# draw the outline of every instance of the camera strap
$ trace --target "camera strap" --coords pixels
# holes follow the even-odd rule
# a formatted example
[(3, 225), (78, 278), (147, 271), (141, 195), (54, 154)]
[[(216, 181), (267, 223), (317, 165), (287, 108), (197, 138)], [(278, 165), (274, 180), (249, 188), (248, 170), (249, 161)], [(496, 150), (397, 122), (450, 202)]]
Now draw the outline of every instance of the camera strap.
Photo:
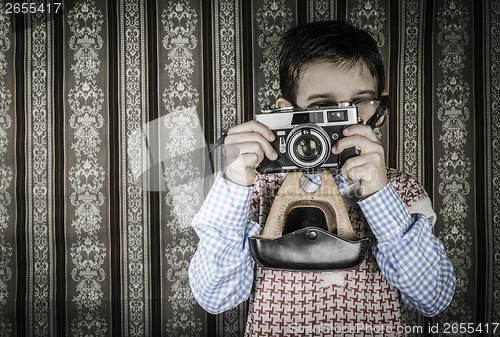
[[(389, 95), (383, 95), (381, 98), (379, 106), (377, 107), (375, 112), (373, 116), (369, 118), (366, 124), (366, 125), (370, 126), (373, 130), (377, 126), (376, 124), (380, 118), (384, 115), (385, 111), (388, 106), (388, 101)], [(379, 126), (379, 127), (383, 125), (383, 123)]]
[(216, 148), (220, 146), (224, 143), (226, 136), (227, 138), (227, 133), (223, 133), (217, 140), (209, 151), (209, 153), (216, 149)]
[(216, 141), (213, 145), (209, 150), (208, 152), (209, 160), (211, 168), (211, 172), (214, 173), (214, 168), (213, 157), (212, 152), (217, 148), (223, 144), (224, 144), (225, 138), (227, 137), (227, 133), (223, 133)]

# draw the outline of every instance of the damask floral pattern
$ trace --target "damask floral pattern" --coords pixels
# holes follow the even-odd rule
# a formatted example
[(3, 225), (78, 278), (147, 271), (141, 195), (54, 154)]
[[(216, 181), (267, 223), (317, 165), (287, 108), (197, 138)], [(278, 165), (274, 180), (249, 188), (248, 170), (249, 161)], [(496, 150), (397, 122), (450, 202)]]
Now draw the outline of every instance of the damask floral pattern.
[(500, 321), (500, 228), (497, 224), (500, 222), (500, 118), (498, 111), (500, 104), (500, 69), (497, 64), (500, 57), (500, 15), (500, 0), (483, 1), (483, 9), (485, 13), (485, 55), (489, 55), (485, 58), (485, 91), (486, 103), (485, 107), (486, 113), (486, 161), (487, 201), (488, 244), (492, 248), (488, 255), (489, 268), (488, 273), (489, 288), (487, 292), (488, 297), (487, 322), (491, 324)]
[(290, 6), (285, 3), (285, 0), (263, 1), (262, 6), (257, 9), (256, 19), (260, 33), (257, 38), (257, 44), (259, 48), (257, 52), (262, 58), (262, 63), (259, 64), (259, 69), (263, 75), (264, 81), (263, 85), (258, 90), (257, 96), (258, 104), (256, 110), (266, 106), (272, 106), (278, 98), (280, 93), (279, 88), (278, 67), (279, 42), (283, 33), (292, 26), (293, 20), (293, 16)]
[(53, 159), (51, 133), (52, 117), (52, 111), (49, 93), (51, 89), (46, 69), (51, 69), (51, 63), (47, 56), (50, 51), (50, 23), (43, 14), (29, 16), (28, 43), (30, 56), (28, 63), (28, 85), (33, 91), (28, 102), (28, 119), (30, 139), (28, 146), (28, 157), (30, 161), (28, 177), (28, 196), (30, 200), (29, 217), (29, 243), (28, 247), (29, 255), (29, 277), (28, 294), (29, 302), (28, 311), (31, 322), (29, 332), (36, 335), (51, 335), (54, 331), (54, 314), (53, 310), (54, 292), (54, 259), (52, 225), (52, 204), (51, 187), (53, 183), (50, 165)]
[(466, 300), (466, 295), (470, 288), (468, 270), (472, 268), (471, 252), (473, 237), (466, 225), (470, 220), (469, 201), (471, 190), (470, 182), (471, 161), (465, 147), (470, 120), (469, 102), (470, 92), (470, 86), (465, 80), (467, 56), (466, 50), (469, 43), (468, 29), (469, 21), (469, 10), (461, 0), (447, 0), (442, 2), (437, 10), (437, 42), (441, 49), (440, 58), (438, 63), (443, 76), (441, 82), (437, 84), (436, 92), (437, 100), (437, 117), (440, 122), (439, 141), (444, 150), (442, 155), (437, 162), (437, 169), (439, 177), (438, 193), (442, 199), (442, 207), (439, 211), (443, 224), (443, 229), (438, 233), (446, 248), (447, 253), (454, 266), (457, 284), (454, 299), (450, 306), (440, 319), (444, 322), (473, 322), (473, 313)]
[[(240, 4), (238, 0), (216, 0), (213, 5), (214, 11), (214, 42), (215, 110), (215, 140), (232, 127), (239, 124), (243, 121), (242, 100), (242, 92), (241, 35), (240, 25), (241, 23)], [(238, 335), (242, 325), (238, 318), (246, 314), (245, 305), (243, 304), (219, 316), (218, 322), (224, 335)], [(224, 166), (224, 159), (220, 151), (216, 151), (211, 154), (214, 158), (214, 170), (217, 172), (222, 170)]]
[(166, 320), (166, 335), (170, 336), (193, 335), (200, 335), (203, 327), (201, 319), (195, 313), (196, 302), (189, 287), (188, 274), (189, 262), (196, 249), (196, 235), (190, 225), (201, 199), (200, 194), (201, 173), (193, 157), (195, 150), (203, 147), (203, 137), (200, 133), (197, 111), (200, 94), (193, 84), (193, 74), (196, 67), (194, 54), (199, 48), (196, 33), (198, 26), (198, 15), (188, 0), (179, 1), (169, 1), (166, 7), (161, 13), (162, 28), (166, 34), (162, 37), (162, 45), (166, 52), (164, 70), (168, 78), (167, 85), (163, 92), (163, 107), (165, 114), (161, 131), (166, 153), (176, 161), (165, 161), (163, 179), (168, 189), (164, 201), (170, 216), (168, 222), (163, 225), (167, 236), (164, 255), (166, 260), (165, 291), (168, 295), (169, 314)]
[(336, 15), (336, 0), (309, 0), (309, 19), (308, 17), (309, 22), (317, 21), (334, 20)]
[(0, 15), (0, 331), (7, 335), (12, 334), (13, 324), (5, 313), (9, 309), (8, 302), (12, 295), (12, 290), (11, 281), (13, 274), (12, 266), (13, 248), (10, 242), (11, 236), (9, 232), (12, 226), (12, 216), (11, 211), (12, 197), (11, 193), (13, 178), (12, 163), (7, 156), (12, 152), (12, 143), (9, 138), (9, 132), (12, 128), (12, 111), (11, 113), (12, 94), (6, 86), (5, 79), (7, 72), (8, 65), (6, 54), (11, 48), (11, 23), (10, 18), (6, 15), (2, 5), (0, 5), (1, 10)]
[(400, 5), (401, 23), (400, 30), (401, 34), (399, 68), (399, 104), (398, 108), (399, 122), (399, 169), (408, 174), (415, 177), (420, 183), (423, 178), (423, 165), (422, 160), (423, 156), (422, 147), (423, 124), (422, 123), (422, 108), (423, 104), (422, 97), (423, 84), (422, 79), (422, 51), (424, 24), (423, 26), (424, 5), (425, 1), (421, 0), (417, 1), (407, 1), (403, 0)]
[(382, 31), (386, 17), (386, 15), (384, 10), (377, 0), (359, 0), (357, 6), (352, 9), (349, 18), (350, 22), (354, 25), (368, 31), (377, 42), (380, 49), (385, 43), (386, 39)]
[(106, 197), (104, 190), (106, 181), (103, 159), (99, 156), (104, 146), (101, 132), (104, 128), (105, 120), (103, 115), (104, 93), (96, 79), (101, 69), (101, 62), (99, 55), (104, 45), (104, 41), (100, 34), (104, 22), (102, 13), (93, 0), (84, 0), (76, 3), (74, 8), (69, 11), (67, 21), (70, 30), (69, 47), (73, 52), (72, 74), (74, 78), (74, 86), (69, 90), (68, 99), (70, 114), (68, 122), (72, 135), (71, 150), (75, 160), (68, 173), (69, 184), (72, 191), (69, 200), (73, 207), (74, 217), (70, 225), (75, 234), (68, 243), (71, 260), (71, 277), (74, 287), (72, 300), (76, 309), (75, 315), (70, 315), (69, 323), (72, 334), (76, 336), (92, 335), (97, 336), (106, 336), (109, 324), (100, 312), (104, 300), (103, 283), (107, 277), (104, 265), (107, 255), (107, 248), (100, 236), (103, 220), (103, 208)]
[[(215, 107), (216, 123), (215, 138), (217, 139), (230, 128), (241, 123), (243, 118), (242, 103), (242, 89), (241, 76), (242, 70), (241, 59), (240, 8), (239, 1), (231, 0), (216, 0), (213, 5), (214, 11), (214, 42), (215, 92)], [(215, 153), (216, 157), (215, 171), (221, 169), (223, 159), (221, 153)]]
[(214, 19), (215, 39), (215, 64), (216, 70), (215, 74), (216, 78), (216, 110), (220, 126), (217, 137), (234, 125), (240, 124), (242, 120), (241, 101), (241, 49), (240, 42), (241, 38), (239, 33), (240, 21), (239, 5), (238, 1), (230, 0), (220, 0), (214, 2), (214, 8), (215, 12)]
[(147, 153), (141, 148), (145, 142), (144, 135), (140, 130), (147, 123), (145, 64), (145, 9), (143, 0), (120, 0), (120, 37), (122, 42), (120, 52), (121, 64), (121, 89), (122, 145), (122, 158), (126, 158), (121, 174), (123, 199), (122, 204), (123, 220), (122, 229), (123, 268), (122, 272), (123, 296), (123, 336), (147, 336), (149, 332), (149, 264), (149, 246), (148, 199), (147, 195), (148, 187), (148, 175), (143, 173), (146, 169), (146, 163)]

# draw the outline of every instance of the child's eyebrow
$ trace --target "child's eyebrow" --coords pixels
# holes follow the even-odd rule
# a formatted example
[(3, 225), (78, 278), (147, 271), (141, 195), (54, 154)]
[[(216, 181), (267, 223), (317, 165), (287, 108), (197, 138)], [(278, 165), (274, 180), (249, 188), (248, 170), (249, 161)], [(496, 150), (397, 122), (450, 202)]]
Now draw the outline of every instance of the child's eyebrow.
[[(321, 93), (317, 94), (313, 94), (309, 96), (308, 96), (306, 100), (309, 101), (320, 98), (320, 99), (324, 99), (326, 98), (330, 99), (334, 99), (332, 94), (330, 93)], [(376, 96), (376, 92), (374, 90), (370, 89), (363, 89), (365, 90), (360, 90), (354, 93), (353, 97), (368, 94), (375, 96)]]
[(313, 94), (309, 96), (306, 100), (308, 101), (320, 98), (322, 99), (326, 98), (333, 99), (333, 95), (325, 93), (326, 94)]
[(365, 90), (361, 90), (357, 92), (356, 92), (355, 96), (363, 95), (368, 94), (375, 96), (376, 94), (377, 93), (373, 90), (371, 89), (367, 89)]

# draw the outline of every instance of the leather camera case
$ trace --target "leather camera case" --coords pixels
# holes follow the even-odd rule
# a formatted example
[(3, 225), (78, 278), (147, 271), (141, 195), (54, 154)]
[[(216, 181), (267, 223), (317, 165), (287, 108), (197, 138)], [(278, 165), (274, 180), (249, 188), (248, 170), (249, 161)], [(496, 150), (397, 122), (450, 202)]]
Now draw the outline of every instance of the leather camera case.
[(288, 173), (275, 198), (265, 225), (260, 235), (249, 237), (250, 252), (255, 262), (261, 266), (270, 269), (294, 271), (330, 271), (354, 269), (361, 264), (367, 254), (370, 242), (369, 238), (361, 238), (355, 235), (341, 195), (333, 177), (329, 171), (320, 172), (321, 185), (316, 192), (307, 192), (302, 188), (300, 183), (303, 173), (299, 172)]

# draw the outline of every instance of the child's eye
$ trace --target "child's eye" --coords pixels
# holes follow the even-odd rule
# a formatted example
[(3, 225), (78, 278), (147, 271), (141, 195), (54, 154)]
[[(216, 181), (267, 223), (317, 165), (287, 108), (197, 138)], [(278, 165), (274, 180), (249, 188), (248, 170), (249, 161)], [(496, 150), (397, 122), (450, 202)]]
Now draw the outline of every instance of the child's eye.
[(354, 104), (369, 102), (376, 99), (377, 98), (371, 97), (356, 97), (351, 100), (353, 103)]

